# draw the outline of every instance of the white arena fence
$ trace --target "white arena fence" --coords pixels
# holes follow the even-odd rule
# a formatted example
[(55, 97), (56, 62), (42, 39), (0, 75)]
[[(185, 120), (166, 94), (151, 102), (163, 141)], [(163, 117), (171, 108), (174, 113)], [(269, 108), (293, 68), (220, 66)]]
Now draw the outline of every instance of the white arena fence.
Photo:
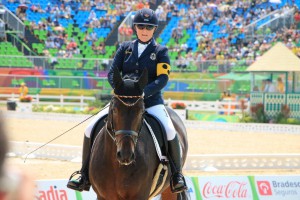
[[(229, 115), (233, 113), (243, 113), (239, 101), (232, 101), (228, 100), (220, 101), (192, 101), (178, 100), (174, 100), (168, 99), (170, 100), (165, 100), (165, 104), (171, 108), (172, 103), (176, 103), (180, 102), (186, 104), (186, 110), (205, 111), (209, 112), (222, 113)], [(94, 101), (97, 99), (94, 97), (86, 96), (80, 95), (82, 96), (77, 96), (55, 95), (42, 95), (36, 94), (30, 96), (33, 98), (32, 105), (52, 105), (67, 106), (65, 105), (78, 106), (83, 107), (88, 105), (86, 101)], [(0, 99), (0, 103), (5, 103), (8, 101), (14, 101), (18, 102), (19, 95), (13, 93), (11, 94), (0, 94)], [(250, 101), (245, 102), (246, 107), (244, 112), (249, 112), (250, 108)], [(2, 101), (1, 99), (6, 99)]]
[[(81, 95), (81, 96), (58, 95), (42, 95), (36, 94), (34, 95), (30, 95), (33, 99), (31, 103), (33, 105), (46, 105), (71, 106), (76, 106), (83, 107), (88, 105), (87, 101), (95, 101), (96, 99), (95, 97), (85, 96)], [(5, 100), (0, 100), (0, 103), (5, 103), (8, 101), (15, 101), (17, 104), (19, 101), (19, 95), (13, 93), (11, 94), (0, 94), (0, 99), (7, 99)]]
[[(233, 113), (242, 113), (243, 110), (241, 108), (241, 102), (239, 101), (226, 100), (218, 101), (193, 101), (179, 100), (175, 100), (167, 99), (169, 100), (165, 100), (165, 104), (170, 107), (174, 103), (184, 103), (186, 106), (186, 110), (202, 111), (209, 112), (221, 113), (225, 113), (229, 115)], [(246, 99), (245, 100), (245, 107), (244, 112), (249, 112), (250, 110), (250, 103), (251, 102)]]
[[(247, 170), (270, 169), (300, 169), (300, 154), (206, 154), (204, 155), (188, 155), (184, 169), (184, 170), (189, 171), (207, 171), (230, 170)], [(20, 142), (12, 141), (10, 144), (11, 148), (7, 156), (14, 157), (21, 157), (25, 160), (27, 158), (28, 163), (30, 159), (47, 159), (60, 160), (74, 162), (81, 162), (81, 155), (82, 147), (78, 146), (74, 146), (53, 144), (48, 144), (41, 148), (36, 151), (35, 150), (43, 145), (43, 143), (24, 142)], [(34, 153), (28, 154), (33, 151)]]
[[(203, 121), (191, 120), (184, 120), (186, 128), (189, 128), (199, 130), (212, 130), (233, 131), (237, 131), (247, 133), (261, 133), (259, 132), (266, 133), (290, 134), (300, 134), (300, 126), (298, 125), (275, 124), (259, 123), (236, 123), (214, 122)], [(21, 114), (17, 111), (4, 111), (4, 118), (19, 118), (34, 119), (53, 120), (70, 121), (74, 122), (74, 126), (92, 116), (91, 115), (79, 114), (50, 113), (38, 112), (29, 112), (25, 114)]]

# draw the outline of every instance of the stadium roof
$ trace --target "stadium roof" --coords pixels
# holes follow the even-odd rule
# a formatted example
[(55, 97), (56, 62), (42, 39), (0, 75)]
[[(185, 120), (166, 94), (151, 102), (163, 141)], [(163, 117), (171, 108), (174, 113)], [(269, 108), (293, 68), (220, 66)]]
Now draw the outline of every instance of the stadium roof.
[(300, 72), (300, 59), (290, 50), (289, 50), (283, 43), (279, 42), (264, 54), (251, 65), (247, 68), (247, 71), (266, 72), (289, 72), (296, 71)]

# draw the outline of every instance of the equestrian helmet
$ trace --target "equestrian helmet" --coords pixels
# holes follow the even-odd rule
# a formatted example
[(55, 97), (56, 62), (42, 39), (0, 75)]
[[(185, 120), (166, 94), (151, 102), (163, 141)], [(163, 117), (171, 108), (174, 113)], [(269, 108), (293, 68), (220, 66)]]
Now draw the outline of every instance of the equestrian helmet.
[(142, 24), (149, 25), (158, 26), (158, 19), (155, 12), (152, 9), (144, 8), (138, 11), (137, 11), (133, 19), (133, 25), (138, 24)]

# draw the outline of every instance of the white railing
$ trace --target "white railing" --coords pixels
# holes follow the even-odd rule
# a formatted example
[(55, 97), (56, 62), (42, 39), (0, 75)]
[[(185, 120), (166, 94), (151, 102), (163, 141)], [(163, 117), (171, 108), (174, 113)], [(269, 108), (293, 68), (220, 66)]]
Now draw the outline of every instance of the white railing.
[[(293, 170), (300, 169), (300, 154), (210, 154), (198, 155), (192, 154), (194, 155), (188, 155), (184, 168), (185, 171), (206, 171), (239, 170), (257, 170), (276, 169)], [(25, 158), (34, 159), (50, 159), (67, 161), (74, 162), (81, 162), (82, 152), (81, 154), (82, 148), (81, 146), (75, 146), (56, 144), (48, 144), (42, 148), (40, 148), (44, 143), (23, 142), (11, 141), (10, 144), (11, 148), (7, 155), (7, 156), (12, 157), (22, 157), (25, 162)], [(31, 154), (29, 153), (37, 149), (39, 149)]]
[[(96, 99), (95, 97), (91, 97), (80, 95), (82, 96), (75, 96), (55, 95), (42, 95), (37, 94), (33, 95), (30, 95), (33, 99), (31, 103), (35, 105), (55, 105), (64, 106), (68, 105), (73, 106), (78, 106), (83, 107), (88, 105), (87, 101), (95, 101)], [(15, 101), (16, 103), (19, 102), (19, 95), (17, 94), (11, 93), (13, 94), (0, 94), (0, 101), (1, 103), (5, 103), (8, 101)], [(53, 100), (53, 101), (50, 100), (54, 99)], [(2, 100), (5, 99), (7, 100)], [(71, 99), (71, 103), (70, 101)]]
[[(245, 101), (245, 108), (243, 111), (241, 108), (241, 101), (232, 101), (228, 100), (220, 101), (192, 101), (178, 100), (174, 100), (168, 99), (170, 100), (165, 100), (165, 104), (171, 108), (172, 103), (176, 103), (181, 102), (186, 105), (186, 110), (202, 111), (209, 112), (214, 112), (218, 114), (220, 113), (230, 115), (235, 113), (250, 112), (250, 101)], [(52, 95), (41, 95), (37, 94), (35, 95), (31, 95), (33, 99), (32, 104), (37, 105), (57, 105), (61, 106), (70, 105), (83, 107), (88, 105), (85, 101), (95, 101), (96, 99), (95, 97), (79, 96)], [(0, 103), (5, 103), (8, 101), (14, 101), (18, 102), (19, 95), (14, 93), (10, 94), (0, 94)], [(74, 100), (71, 103), (70, 100)], [(49, 100), (53, 99), (54, 101)]]
[[(241, 102), (239, 101), (192, 101), (176, 100), (172, 100), (168, 99), (170, 100), (165, 100), (165, 104), (170, 107), (174, 103), (182, 102), (186, 105), (186, 109), (189, 110), (201, 111), (212, 112), (221, 113), (229, 115), (235, 113), (242, 113), (243, 111), (241, 108)], [(244, 112), (249, 112), (250, 110), (250, 101), (246, 100), (245, 103), (245, 107)]]

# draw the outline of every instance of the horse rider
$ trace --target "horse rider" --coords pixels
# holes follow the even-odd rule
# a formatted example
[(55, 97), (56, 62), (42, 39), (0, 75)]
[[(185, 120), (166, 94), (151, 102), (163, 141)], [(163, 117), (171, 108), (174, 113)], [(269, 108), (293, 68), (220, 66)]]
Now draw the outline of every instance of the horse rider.
[[(133, 29), (137, 36), (137, 40), (123, 42), (118, 49), (111, 66), (108, 75), (108, 81), (114, 89), (113, 77), (114, 69), (117, 67), (122, 74), (122, 76), (139, 77), (145, 67), (148, 69), (148, 83), (144, 90), (144, 101), (146, 111), (158, 118), (165, 128), (167, 134), (168, 146), (170, 157), (169, 159), (173, 161), (175, 167), (171, 167), (172, 174), (170, 183), (172, 192), (176, 193), (181, 192), (187, 189), (186, 183), (181, 171), (182, 171), (181, 155), (178, 136), (170, 117), (165, 108), (161, 91), (166, 85), (169, 79), (170, 68), (170, 59), (168, 55), (168, 49), (164, 46), (157, 44), (153, 36), (158, 26), (158, 19), (154, 11), (148, 8), (144, 8), (137, 11), (133, 19)], [(90, 184), (88, 176), (88, 171), (89, 155), (91, 150), (90, 139), (93, 128), (98, 120), (108, 113), (109, 108), (107, 107), (99, 112), (93, 119), (85, 131), (83, 146), (83, 164), (81, 170), (73, 173), (67, 185), (69, 188), (80, 191), (85, 190), (89, 190)], [(76, 181), (71, 178), (77, 174), (82, 174)]]

